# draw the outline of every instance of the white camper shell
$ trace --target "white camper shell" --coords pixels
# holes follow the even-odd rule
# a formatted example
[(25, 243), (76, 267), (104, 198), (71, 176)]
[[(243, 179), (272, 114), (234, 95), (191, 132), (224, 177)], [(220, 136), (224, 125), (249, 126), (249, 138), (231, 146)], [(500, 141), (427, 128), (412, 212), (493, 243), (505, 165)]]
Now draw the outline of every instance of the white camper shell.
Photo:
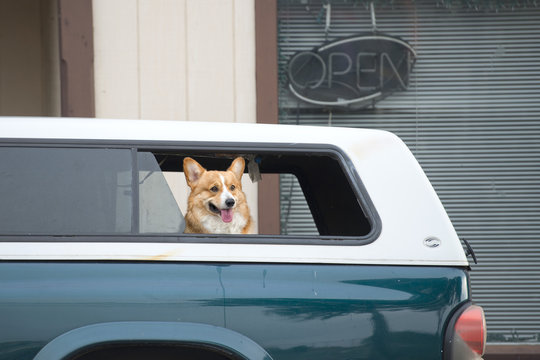
[[(213, 237), (192, 237), (179, 233), (170, 242), (138, 236), (136, 241), (115, 241), (114, 235), (107, 241), (94, 241), (94, 237), (60, 236), (18, 236), (14, 234), (0, 234), (0, 260), (96, 260), (228, 262), (407, 265), (458, 266), (467, 267), (468, 263), (460, 241), (437, 195), (417, 161), (404, 143), (390, 132), (360, 129), (254, 124), (102, 119), (5, 117), (0, 119), (0, 147), (76, 147), (109, 148), (116, 145), (127, 147), (159, 147), (162, 143), (169, 150), (177, 146), (184, 148), (191, 146), (200, 151), (206, 147), (233, 152), (235, 144), (248, 144), (255, 154), (257, 146), (267, 152), (283, 149), (328, 149), (341, 157), (363, 195), (362, 203), (370, 218), (371, 230), (355, 242), (355, 236), (335, 236), (326, 243), (324, 237), (299, 241), (286, 235), (276, 235), (271, 242), (268, 235)], [(323, 173), (328, 170), (322, 165), (317, 171)]]

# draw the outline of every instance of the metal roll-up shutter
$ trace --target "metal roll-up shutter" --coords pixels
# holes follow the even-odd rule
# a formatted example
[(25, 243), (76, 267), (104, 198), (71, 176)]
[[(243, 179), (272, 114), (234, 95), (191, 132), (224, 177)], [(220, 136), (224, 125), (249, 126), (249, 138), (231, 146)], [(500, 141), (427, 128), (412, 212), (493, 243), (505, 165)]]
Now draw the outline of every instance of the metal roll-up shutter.
[[(468, 7), (466, 1), (456, 2), (449, 8), (434, 0), (384, 2), (375, 7), (376, 23), (379, 31), (403, 38), (417, 51), (417, 57), (407, 90), (393, 94), (369, 108), (352, 111), (322, 109), (299, 101), (288, 92), (286, 85), (286, 62), (294, 53), (321, 45), (324, 41), (368, 31), (372, 26), (369, 8), (361, 1), (331, 1), (330, 32), (325, 33), (325, 11), (321, 1), (279, 0), (278, 5), (278, 32), (280, 79), (280, 122), (290, 124), (373, 128), (389, 130), (397, 134), (408, 144), (429, 177), (449, 214), (460, 237), (469, 240), (480, 260), (471, 273), (473, 298), (486, 310), (489, 342), (540, 342), (540, 9), (532, 2), (516, 2), (504, 8), (499, 2), (473, 2), (480, 8)], [(292, 200), (287, 217), (288, 229), (300, 228), (306, 207), (295, 206), (295, 190), (291, 190), (290, 182), (282, 181), (282, 202)]]

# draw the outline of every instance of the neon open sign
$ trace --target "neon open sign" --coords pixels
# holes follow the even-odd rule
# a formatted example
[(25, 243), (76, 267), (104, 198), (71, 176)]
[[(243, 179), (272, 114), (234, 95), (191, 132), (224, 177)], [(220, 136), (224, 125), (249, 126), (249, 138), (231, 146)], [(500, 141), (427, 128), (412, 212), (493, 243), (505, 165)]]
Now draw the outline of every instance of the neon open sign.
[(296, 53), (290, 60), (287, 67), (289, 83), (289, 88), (294, 95), (303, 101), (320, 106), (331, 107), (335, 106), (357, 108), (365, 106), (381, 99), (394, 92), (404, 90), (408, 87), (409, 79), (416, 57), (416, 52), (407, 42), (395, 37), (379, 34), (368, 34), (335, 40), (311, 51), (304, 51)]

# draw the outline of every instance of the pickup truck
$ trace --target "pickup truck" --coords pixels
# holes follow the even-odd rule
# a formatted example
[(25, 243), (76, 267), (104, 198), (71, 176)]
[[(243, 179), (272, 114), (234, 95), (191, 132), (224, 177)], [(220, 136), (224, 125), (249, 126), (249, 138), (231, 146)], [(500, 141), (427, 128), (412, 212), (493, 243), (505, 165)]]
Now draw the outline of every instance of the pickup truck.
[[(486, 332), (483, 310), (472, 302), (469, 284), (469, 264), (461, 243), (441, 203), (414, 156), (399, 138), (388, 132), (363, 129), (169, 121), (0, 117), (0, 360), (159, 360), (182, 359), (217, 360), (324, 360), (392, 359), (431, 360), (480, 359), (484, 351)], [(226, 169), (234, 157), (243, 157), (247, 164), (243, 179), (253, 215), (266, 204), (257, 203), (257, 187), (273, 175), (281, 182), (281, 223), (285, 224), (293, 206), (304, 206), (306, 229), (292, 230), (284, 225), (276, 234), (184, 234), (186, 189), (181, 161), (189, 155), (208, 169)]]

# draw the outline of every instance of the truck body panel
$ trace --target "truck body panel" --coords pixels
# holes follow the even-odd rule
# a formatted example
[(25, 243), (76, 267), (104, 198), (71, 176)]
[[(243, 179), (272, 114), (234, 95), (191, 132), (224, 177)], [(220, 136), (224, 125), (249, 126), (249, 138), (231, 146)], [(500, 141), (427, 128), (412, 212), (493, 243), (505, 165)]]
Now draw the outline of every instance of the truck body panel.
[(328, 359), (332, 358), (355, 359), (431, 359), (442, 350), (445, 324), (456, 309), (468, 299), (467, 272), (463, 269), (440, 267), (264, 264), (214, 264), (102, 262), (1, 262), (0, 267), (0, 316), (3, 324), (0, 330), (0, 360), (30, 360), (44, 346), (55, 338), (71, 330), (94, 324), (117, 322), (164, 322), (208, 324), (236, 331), (257, 343), (275, 359)]

